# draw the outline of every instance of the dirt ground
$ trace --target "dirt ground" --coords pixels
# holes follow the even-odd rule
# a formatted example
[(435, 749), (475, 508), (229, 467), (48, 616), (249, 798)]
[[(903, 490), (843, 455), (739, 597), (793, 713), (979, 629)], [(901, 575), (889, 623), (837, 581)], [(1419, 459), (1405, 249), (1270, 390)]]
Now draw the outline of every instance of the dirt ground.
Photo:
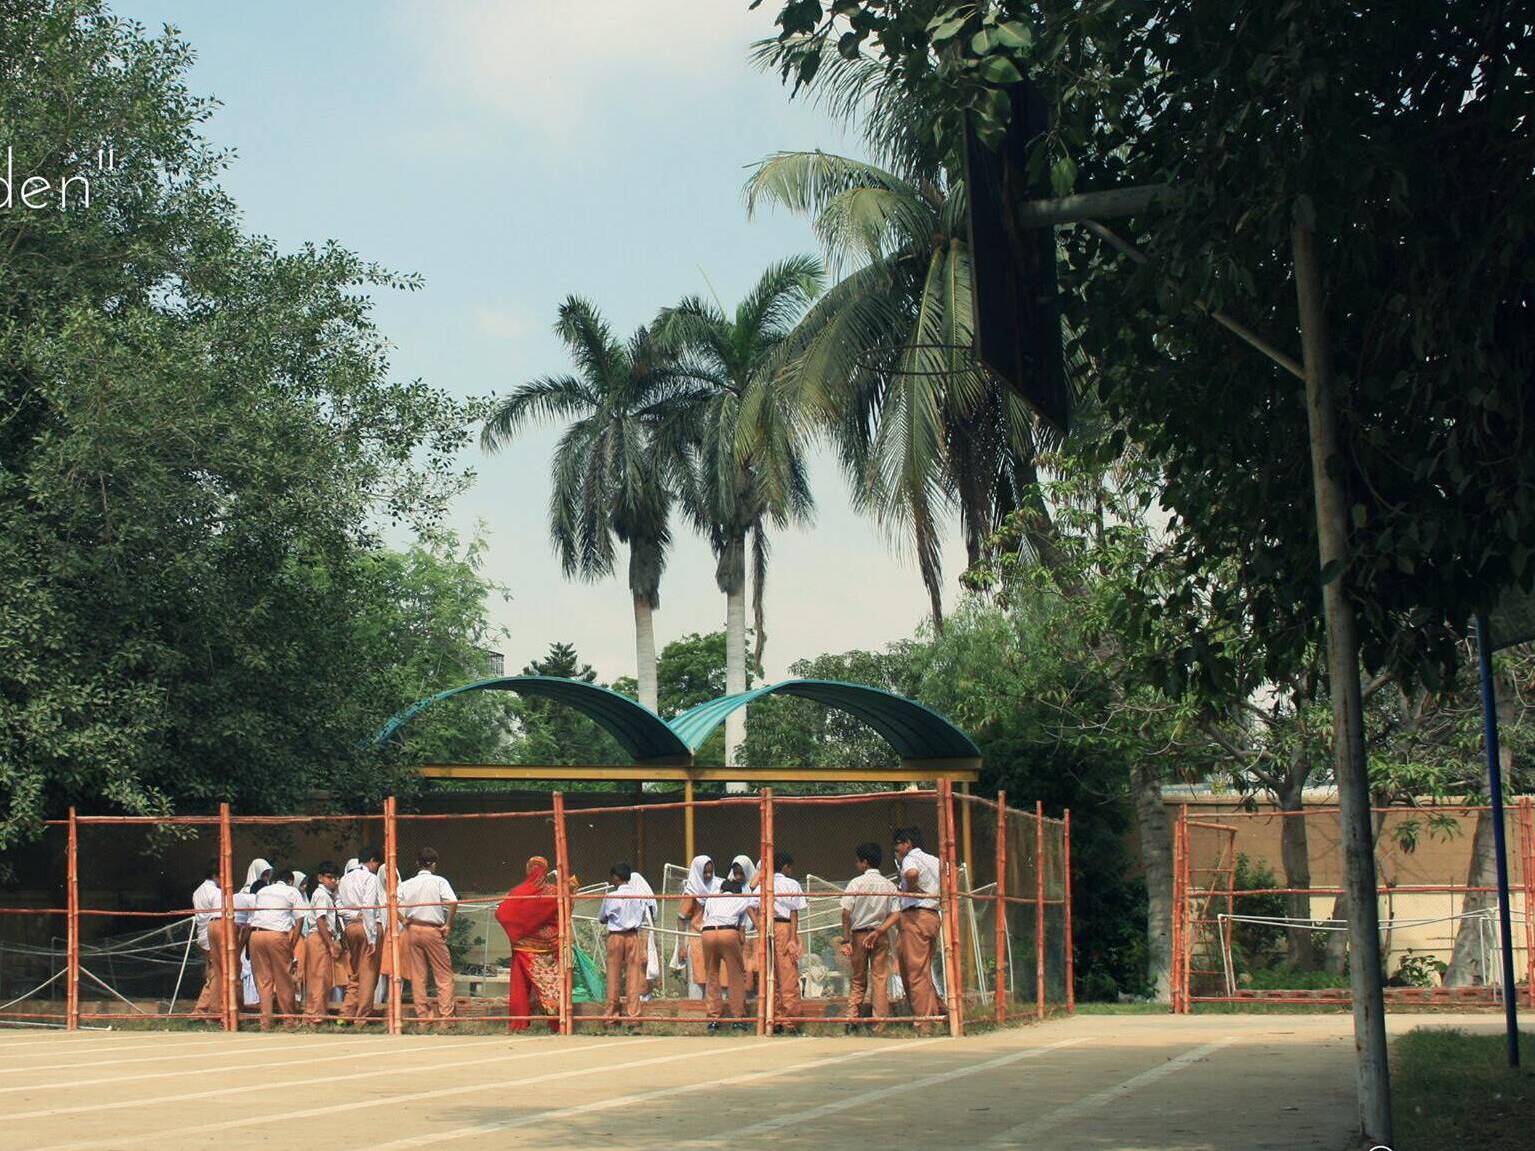
[[(640, 1036), (517, 1037), (101, 1032), (72, 1034), (0, 1031), (0, 1148), (18, 1151), (105, 1151), (366, 1146), (371, 1151), (443, 1146), (475, 1151), (493, 1148), (822, 1148), (833, 1146), (969, 1149), (1038, 1148), (1102, 1151), (1346, 1147), (1354, 1125), (1351, 1032), (1348, 1016), (1083, 1016), (958, 1040)], [(1421, 1025), (1496, 1030), (1492, 1016), (1390, 1016), (1394, 1033)]]

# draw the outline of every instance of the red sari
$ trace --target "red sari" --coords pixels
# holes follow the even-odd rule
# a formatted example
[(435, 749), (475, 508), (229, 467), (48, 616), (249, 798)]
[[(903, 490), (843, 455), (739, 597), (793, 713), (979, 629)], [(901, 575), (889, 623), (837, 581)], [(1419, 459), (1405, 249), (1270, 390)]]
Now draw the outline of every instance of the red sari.
[[(508, 1016), (530, 1016), (532, 995), (536, 992), (545, 1013), (556, 1013), (559, 1000), (558, 927), (558, 899), (556, 886), (545, 881), (550, 867), (545, 858), (535, 856), (528, 861), (526, 880), (512, 889), (496, 909), (495, 916), (507, 934), (512, 950), (509, 973)], [(528, 1028), (528, 1018), (514, 1019), (508, 1021), (509, 1032)], [(550, 1030), (558, 1029), (558, 1020), (551, 1017)]]

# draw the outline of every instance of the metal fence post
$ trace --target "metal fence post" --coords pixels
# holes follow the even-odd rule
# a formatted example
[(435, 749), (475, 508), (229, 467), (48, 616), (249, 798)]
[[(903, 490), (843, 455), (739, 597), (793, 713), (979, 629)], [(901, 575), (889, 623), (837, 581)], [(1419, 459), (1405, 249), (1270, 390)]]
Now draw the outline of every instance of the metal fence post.
[(1045, 971), (1046, 957), (1045, 934), (1046, 927), (1045, 912), (1045, 845), (1043, 803), (1036, 799), (1035, 814), (1036, 849), (1035, 854), (1036, 886), (1035, 910), (1036, 928), (1036, 1013), (1039, 1020), (1046, 1017), (1046, 976)]
[(567, 832), (563, 792), (554, 792), (553, 797), (553, 811), (556, 866), (558, 882), (558, 939), (560, 982), (560, 999), (558, 1007), (558, 1028), (561, 1035), (572, 1035), (574, 1022), (572, 966), (574, 961), (572, 929), (573, 925)]
[(76, 807), (70, 806), (68, 811), (66, 879), (67, 883), (66, 970), (66, 1030), (78, 1031), (80, 1016), (79, 991), (80, 947), (79, 884), (78, 877), (78, 828)]
[(761, 833), (760, 878), (760, 902), (758, 940), (759, 987), (757, 1029), (759, 1035), (769, 1034), (775, 1022), (776, 958), (774, 827), (773, 791), (770, 786), (759, 790), (759, 812)]
[(1074, 946), (1072, 916), (1071, 837), (1071, 813), (1068, 807), (1064, 812), (1063, 819), (1064, 932), (1065, 938), (1065, 975), (1067, 1006), (1069, 1012), (1075, 1011), (1074, 971)]
[(1007, 868), (1007, 817), (1006, 790), (997, 793), (996, 832), (996, 869), (994, 926), (995, 948), (994, 1002), (996, 1024), (1003, 1025), (1007, 1021), (1008, 981), (1009, 976), (1007, 957), (1008, 929), (1006, 884)]
[(223, 914), (221, 930), (224, 971), (223, 985), (220, 991), (224, 1031), (238, 1032), (241, 989), (237, 935), (234, 920), (233, 895), (233, 851), (230, 806), (226, 801), (220, 804), (219, 825), (219, 870)]
[(402, 1034), (403, 996), (398, 914), (398, 858), (396, 800), (394, 796), (388, 796), (384, 803), (386, 890), (386, 939), (392, 967), (389, 986), (387, 1010), (387, 1028), (390, 1035)]

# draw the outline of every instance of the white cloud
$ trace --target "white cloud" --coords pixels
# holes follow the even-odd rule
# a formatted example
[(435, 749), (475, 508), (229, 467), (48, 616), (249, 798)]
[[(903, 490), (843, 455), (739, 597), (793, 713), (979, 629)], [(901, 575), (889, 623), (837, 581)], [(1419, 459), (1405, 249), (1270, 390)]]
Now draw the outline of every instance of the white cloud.
[(745, 60), (751, 43), (773, 33), (772, 16), (765, 9), (749, 10), (744, 0), (519, 0), (498, 3), (437, 4), (413, 3), (400, 10), (399, 31), (419, 52), (425, 82), (454, 96), (465, 97), (554, 142), (570, 144), (572, 134), (601, 132), (606, 112), (638, 100), (652, 101), (660, 94), (680, 102), (703, 98), (720, 87), (758, 78)]
[(535, 330), (536, 322), (525, 307), (517, 303), (495, 305), (477, 304), (471, 308), (471, 318), (475, 328), (481, 334), (503, 340), (518, 341)]

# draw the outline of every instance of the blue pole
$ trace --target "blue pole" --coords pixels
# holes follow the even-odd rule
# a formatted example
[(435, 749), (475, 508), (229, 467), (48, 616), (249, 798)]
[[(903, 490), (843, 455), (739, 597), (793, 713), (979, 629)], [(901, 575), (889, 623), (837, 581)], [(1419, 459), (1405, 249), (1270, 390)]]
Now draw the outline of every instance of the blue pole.
[(1516, 986), (1514, 972), (1504, 812), (1496, 699), (1491, 665), (1492, 642), (1486, 615), (1480, 612), (1476, 620), (1484, 723), (1484, 741), (1486, 749), (1494, 836), (1498, 907), (1501, 938), (1502, 992), (1505, 1009), (1509, 1066), (1516, 1068), (1520, 1065)]

